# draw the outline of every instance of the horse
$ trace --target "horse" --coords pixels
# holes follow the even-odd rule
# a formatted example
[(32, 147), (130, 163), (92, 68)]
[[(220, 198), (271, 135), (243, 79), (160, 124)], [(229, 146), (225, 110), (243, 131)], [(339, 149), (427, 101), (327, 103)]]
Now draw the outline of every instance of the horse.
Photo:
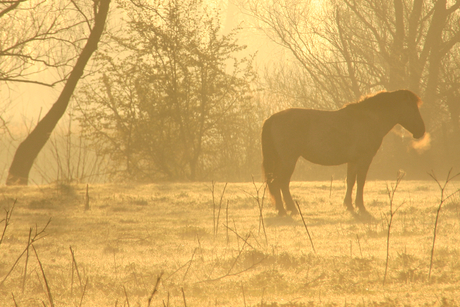
[[(352, 201), (352, 191), (356, 181), (357, 186), (355, 205), (361, 215), (369, 214), (364, 207), (363, 192), (366, 178), (369, 167), (382, 142), (383, 137), (398, 123), (418, 139), (425, 135), (425, 125), (419, 111), (422, 101), (417, 95), (408, 90), (397, 90), (395, 91), (383, 91), (363, 97), (357, 102), (346, 104), (343, 108), (331, 111), (300, 108), (291, 108), (274, 114), (266, 120), (263, 125), (261, 138), (263, 159), (262, 166), (265, 179), (270, 193), (280, 216), (286, 215), (289, 210), (293, 215), (298, 213), (289, 189), (291, 176), (295, 168), (297, 160), (301, 157), (316, 164), (325, 165), (338, 165), (347, 163), (347, 188), (344, 200), (344, 204), (349, 212), (354, 212)], [(281, 192), (285, 203), (286, 209), (284, 208)]]

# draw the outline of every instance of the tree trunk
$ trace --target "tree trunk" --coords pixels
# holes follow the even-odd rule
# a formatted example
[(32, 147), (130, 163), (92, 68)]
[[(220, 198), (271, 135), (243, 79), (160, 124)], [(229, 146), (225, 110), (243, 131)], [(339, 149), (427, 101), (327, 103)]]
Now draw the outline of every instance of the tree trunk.
[(390, 68), (389, 77), (389, 84), (387, 89), (392, 91), (406, 87), (406, 80), (405, 69), (406, 61), (404, 53), (404, 42), (406, 33), (405, 32), (404, 16), (403, 5), (402, 0), (394, 0), (395, 20), (395, 31), (393, 39), (393, 45), (390, 52), (390, 60), (389, 64)]
[(95, 22), (87, 41), (59, 97), (47, 114), (40, 120), (35, 128), (19, 146), (17, 149), (10, 167), (6, 183), (8, 185), (27, 185), (30, 171), (34, 161), (43, 147), (45, 145), (58, 122), (65, 112), (69, 103), (70, 99), (79, 80), (83, 74), (84, 69), (91, 56), (96, 49), (104, 28), (109, 7), (110, 0), (103, 0), (94, 3), (99, 3), (99, 7), (95, 16)]

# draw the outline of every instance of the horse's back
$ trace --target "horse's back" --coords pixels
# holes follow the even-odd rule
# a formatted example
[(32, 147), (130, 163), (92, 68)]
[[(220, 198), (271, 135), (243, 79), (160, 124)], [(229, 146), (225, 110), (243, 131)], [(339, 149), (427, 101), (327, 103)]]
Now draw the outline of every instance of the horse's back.
[(346, 110), (342, 109), (335, 111), (327, 111), (310, 109), (292, 108), (276, 113), (269, 118), (270, 124), (270, 132), (279, 155), (283, 157), (288, 157), (297, 158), (301, 156), (314, 163), (326, 165), (336, 165), (346, 163), (360, 155), (362, 151), (360, 147), (360, 140), (367, 137), (366, 133), (370, 133), (362, 125), (362, 121), (357, 121), (356, 114), (351, 114)]

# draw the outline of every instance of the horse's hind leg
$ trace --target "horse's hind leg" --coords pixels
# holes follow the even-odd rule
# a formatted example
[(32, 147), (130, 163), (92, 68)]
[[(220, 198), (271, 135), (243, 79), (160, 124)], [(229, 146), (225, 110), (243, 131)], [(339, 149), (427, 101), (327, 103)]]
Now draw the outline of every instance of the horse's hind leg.
[(294, 171), (297, 159), (293, 159), (292, 161), (289, 161), (289, 163), (285, 163), (283, 172), (281, 176), (280, 177), (280, 185), (287, 211), (288, 210), (289, 211), (293, 214), (297, 214), (298, 212), (297, 208), (293, 200), (292, 195), (291, 195), (289, 186), (291, 177), (293, 172)]
[(278, 211), (278, 215), (282, 216), (287, 214), (285, 209), (284, 208), (282, 199), (281, 194), (279, 178), (275, 177), (275, 178), (267, 183), (268, 185), (269, 191), (272, 196), (275, 203), (275, 206)]
[(290, 191), (289, 185), (290, 181), (288, 179), (287, 181), (283, 181), (281, 188), (283, 195), (284, 200), (286, 205), (286, 208), (289, 212), (290, 210), (292, 214), (298, 214), (298, 210), (294, 202), (291, 194)]

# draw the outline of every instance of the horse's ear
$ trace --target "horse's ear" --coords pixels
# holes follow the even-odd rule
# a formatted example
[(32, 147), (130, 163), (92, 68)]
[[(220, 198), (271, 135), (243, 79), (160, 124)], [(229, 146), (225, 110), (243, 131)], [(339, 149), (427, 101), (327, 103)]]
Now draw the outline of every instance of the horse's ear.
[(403, 90), (403, 97), (408, 101), (410, 101), (417, 104), (418, 108), (419, 107), (423, 104), (423, 102), (416, 94), (409, 90)]

